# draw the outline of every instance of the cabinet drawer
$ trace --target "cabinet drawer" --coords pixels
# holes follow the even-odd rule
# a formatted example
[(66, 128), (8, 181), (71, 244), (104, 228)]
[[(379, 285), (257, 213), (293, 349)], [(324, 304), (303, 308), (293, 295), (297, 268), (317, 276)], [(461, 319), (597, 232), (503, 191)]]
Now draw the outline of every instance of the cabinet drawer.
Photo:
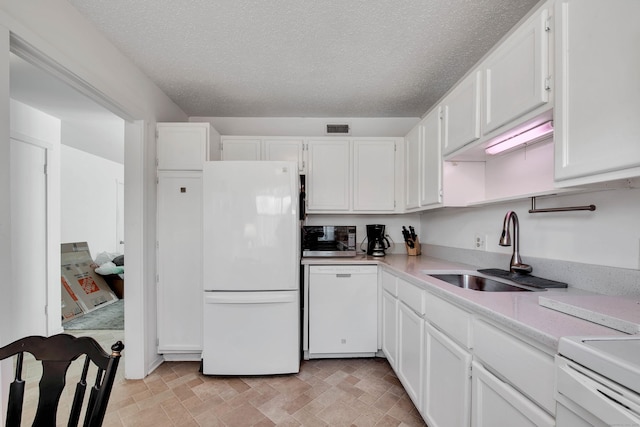
[(382, 288), (395, 297), (398, 295), (398, 290), (397, 281), (396, 277), (385, 271), (381, 271), (382, 283)]
[(472, 396), (471, 427), (521, 426), (538, 427), (551, 427), (555, 425), (554, 419), (516, 390), (501, 381), (476, 362), (472, 362)]
[(401, 279), (397, 279), (397, 287), (399, 300), (405, 303), (409, 307), (421, 316), (425, 314), (425, 303), (424, 296), (425, 294), (424, 290)]
[(459, 343), (467, 348), (471, 348), (471, 314), (444, 300), (430, 293), (425, 293), (426, 314), (425, 319)]
[(481, 359), (486, 368), (494, 372), (549, 412), (553, 414), (555, 409), (554, 390), (555, 377), (554, 370), (554, 360), (552, 356), (528, 344), (523, 341), (484, 322), (478, 321), (473, 324), (474, 355)]

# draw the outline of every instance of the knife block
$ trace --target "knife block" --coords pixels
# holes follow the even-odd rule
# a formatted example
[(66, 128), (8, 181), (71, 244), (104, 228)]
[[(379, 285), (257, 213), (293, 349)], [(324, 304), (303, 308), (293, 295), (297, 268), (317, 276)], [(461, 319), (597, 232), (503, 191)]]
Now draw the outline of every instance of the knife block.
[(414, 246), (412, 249), (406, 242), (405, 245), (406, 249), (409, 256), (416, 256), (421, 254), (421, 248), (420, 243), (418, 238), (416, 237), (415, 241), (414, 242)]

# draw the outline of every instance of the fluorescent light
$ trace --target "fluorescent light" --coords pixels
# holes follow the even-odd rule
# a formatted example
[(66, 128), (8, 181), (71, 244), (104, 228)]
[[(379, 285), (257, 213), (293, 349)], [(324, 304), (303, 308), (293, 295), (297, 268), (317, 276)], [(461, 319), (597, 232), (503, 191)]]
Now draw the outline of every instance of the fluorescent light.
[(490, 155), (494, 155), (510, 149), (522, 144), (523, 144), (537, 140), (553, 132), (553, 121), (549, 121), (535, 127), (522, 132), (512, 137), (508, 138), (486, 148), (485, 152)]

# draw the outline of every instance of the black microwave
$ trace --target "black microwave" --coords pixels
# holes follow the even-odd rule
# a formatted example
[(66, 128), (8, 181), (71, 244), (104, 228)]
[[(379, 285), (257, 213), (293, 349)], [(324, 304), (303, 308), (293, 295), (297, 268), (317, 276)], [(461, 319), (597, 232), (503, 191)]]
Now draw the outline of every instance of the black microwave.
[(302, 226), (302, 257), (352, 257), (356, 256), (356, 226)]

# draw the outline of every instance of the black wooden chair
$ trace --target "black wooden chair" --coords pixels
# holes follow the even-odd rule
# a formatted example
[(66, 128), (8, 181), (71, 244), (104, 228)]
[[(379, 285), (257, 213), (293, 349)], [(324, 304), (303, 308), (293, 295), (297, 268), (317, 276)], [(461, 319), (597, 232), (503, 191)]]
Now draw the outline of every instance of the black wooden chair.
[(55, 427), (59, 400), (65, 386), (65, 377), (70, 364), (80, 356), (86, 355), (80, 379), (77, 383), (69, 417), (68, 426), (77, 426), (83, 406), (87, 385), (86, 378), (92, 362), (97, 370), (95, 382), (91, 389), (85, 408), (84, 426), (96, 427), (102, 424), (116, 373), (121, 353), (124, 348), (123, 342), (118, 341), (113, 346), (111, 355), (107, 354), (93, 338), (87, 337), (77, 338), (67, 334), (60, 334), (49, 337), (31, 336), (18, 340), (0, 349), (0, 361), (17, 355), (15, 363), (15, 379), (10, 385), (6, 423), (6, 427), (19, 427), (21, 424), (25, 385), (22, 375), (24, 352), (30, 353), (38, 360), (42, 362), (42, 375), (39, 385), (39, 400), (32, 427)]

